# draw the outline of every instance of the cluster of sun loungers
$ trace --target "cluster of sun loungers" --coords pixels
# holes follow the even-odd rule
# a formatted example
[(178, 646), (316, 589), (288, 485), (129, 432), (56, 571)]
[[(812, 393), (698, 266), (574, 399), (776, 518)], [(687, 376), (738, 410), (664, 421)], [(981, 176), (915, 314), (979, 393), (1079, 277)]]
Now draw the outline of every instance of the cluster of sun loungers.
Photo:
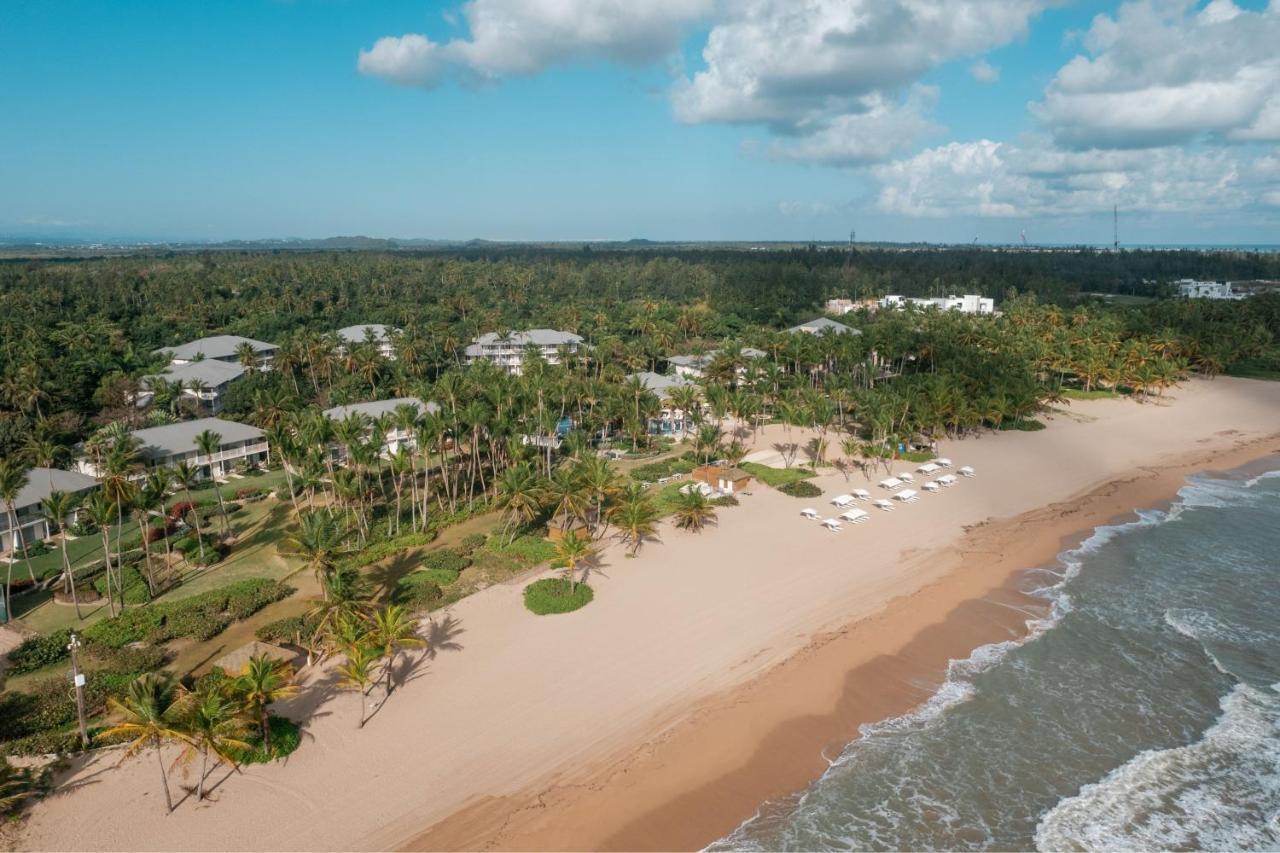
[[(942, 470), (953, 468), (951, 459), (939, 458), (918, 467), (914, 473), (905, 471), (880, 481), (879, 486), (891, 493), (890, 498), (873, 499), (871, 493), (864, 489), (855, 489), (831, 499), (831, 504), (846, 511), (835, 517), (823, 518), (814, 508), (805, 508), (800, 513), (802, 517), (812, 520), (820, 520), (821, 526), (833, 532), (841, 530), (844, 522), (858, 524), (870, 520), (870, 514), (866, 511), (852, 506), (858, 501), (868, 501), (873, 506), (884, 511), (893, 511), (896, 504), (908, 504), (918, 502), (921, 492), (903, 486), (915, 484), (916, 473), (922, 476), (931, 476)], [(956, 474), (945, 473), (920, 484), (919, 488), (925, 493), (934, 494), (955, 485), (961, 477), (971, 478), (976, 476), (975, 470), (968, 465), (956, 469)]]

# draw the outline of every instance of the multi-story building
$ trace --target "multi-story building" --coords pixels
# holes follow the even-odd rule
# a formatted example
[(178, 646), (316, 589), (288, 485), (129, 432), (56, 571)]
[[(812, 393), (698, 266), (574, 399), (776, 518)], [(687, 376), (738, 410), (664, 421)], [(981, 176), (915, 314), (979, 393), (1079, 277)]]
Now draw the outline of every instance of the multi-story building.
[(258, 357), (258, 366), (265, 368), (270, 366), (271, 361), (277, 349), (276, 345), (235, 335), (219, 335), (200, 339), (172, 347), (163, 347), (155, 351), (158, 354), (170, 355), (172, 365), (181, 365), (204, 360), (212, 360), (237, 363), (241, 360), (239, 350), (245, 344), (249, 345)]
[(969, 295), (925, 298), (907, 297), (899, 295), (887, 295), (879, 301), (880, 307), (892, 309), (903, 309), (909, 306), (922, 309), (953, 310), (968, 314), (981, 315), (994, 314), (994, 300), (970, 293)]
[(228, 387), (245, 374), (245, 368), (238, 363), (208, 359), (172, 365), (159, 374), (148, 375), (141, 378), (142, 391), (138, 396), (138, 405), (146, 405), (152, 398), (151, 387), (161, 380), (171, 383), (181, 383), (182, 394), (196, 403), (200, 409), (210, 414), (216, 414), (223, 409), (223, 396)]
[[(394, 415), (401, 406), (410, 406), (420, 413), (437, 413), (441, 408), (434, 402), (424, 402), (417, 398), (405, 397), (378, 401), (365, 402), (335, 407), (326, 410), (322, 413), (333, 421), (342, 421), (354, 415), (365, 419), (368, 423), (366, 435), (371, 434), (376, 427), (375, 422), (387, 415), (393, 416), (386, 425), (382, 450), (383, 455), (388, 457), (394, 454), (401, 448), (412, 449), (416, 447), (416, 437), (411, 429), (403, 429), (394, 422)], [(341, 459), (343, 452), (341, 448), (333, 447), (334, 458)]]
[[(215, 418), (205, 418), (134, 431), (130, 434), (137, 440), (144, 468), (173, 467), (184, 461), (196, 467), (202, 478), (221, 478), (240, 465), (257, 465), (269, 461), (269, 448), (264, 432), (253, 426)], [(220, 443), (217, 451), (207, 456), (196, 447), (195, 436), (207, 430), (220, 435)], [(82, 473), (97, 477), (102, 475), (95, 459), (85, 456), (78, 459), (77, 466)]]
[(668, 376), (646, 371), (628, 375), (626, 380), (638, 379), (643, 387), (657, 396), (662, 408), (656, 417), (649, 418), (647, 426), (650, 434), (659, 435), (680, 435), (692, 429), (694, 425), (690, 414), (672, 405), (670, 391), (675, 388), (695, 386), (693, 382), (678, 373), (674, 375)]
[[(667, 361), (678, 375), (692, 379), (700, 379), (704, 377), (707, 370), (719, 354), (719, 350), (714, 350), (701, 355), (681, 355), (668, 357)], [(761, 350), (748, 347), (744, 347), (739, 351), (744, 358), (753, 360), (766, 357), (767, 353)], [(744, 371), (739, 367), (739, 374)]]
[(381, 324), (365, 324), (345, 327), (337, 331), (337, 335), (347, 344), (359, 344), (369, 342), (376, 344), (380, 352), (384, 357), (393, 360), (397, 357), (392, 338), (401, 330)]
[[(40, 503), (54, 491), (75, 494), (88, 492), (99, 484), (97, 480), (82, 473), (39, 467), (28, 469), (26, 485), (18, 491), (13, 504), (16, 526), (6, 507), (0, 505), (0, 550), (11, 554), (23, 546), (47, 538), (57, 532), (50, 524)], [(75, 522), (75, 512), (64, 521), (69, 524)]]
[(1228, 300), (1237, 300), (1246, 298), (1246, 294), (1234, 292), (1231, 282), (1202, 281), (1191, 279), (1181, 279), (1176, 282), (1179, 297), (1188, 298)]
[(517, 375), (522, 372), (525, 357), (532, 347), (549, 364), (559, 364), (561, 351), (573, 354), (578, 352), (583, 342), (582, 338), (574, 333), (549, 329), (532, 329), (524, 332), (513, 332), (503, 335), (491, 332), (478, 337), (464, 350), (469, 363), (487, 360)]

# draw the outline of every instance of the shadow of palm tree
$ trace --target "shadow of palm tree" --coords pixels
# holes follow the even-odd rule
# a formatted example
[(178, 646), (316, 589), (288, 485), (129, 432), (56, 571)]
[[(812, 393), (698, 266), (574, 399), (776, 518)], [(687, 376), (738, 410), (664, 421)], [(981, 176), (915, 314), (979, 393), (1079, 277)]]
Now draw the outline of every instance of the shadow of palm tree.
[(446, 614), (439, 620), (431, 619), (423, 636), (428, 645), (421, 658), (433, 659), (439, 651), (460, 651), (464, 647), (454, 639), (466, 630), (461, 627), (460, 621), (453, 614)]
[(366, 570), (365, 575), (377, 588), (376, 597), (382, 600), (389, 600), (393, 594), (400, 579), (406, 576), (419, 567), (420, 563), (420, 556), (415, 548), (395, 555), (391, 560), (376, 564)]

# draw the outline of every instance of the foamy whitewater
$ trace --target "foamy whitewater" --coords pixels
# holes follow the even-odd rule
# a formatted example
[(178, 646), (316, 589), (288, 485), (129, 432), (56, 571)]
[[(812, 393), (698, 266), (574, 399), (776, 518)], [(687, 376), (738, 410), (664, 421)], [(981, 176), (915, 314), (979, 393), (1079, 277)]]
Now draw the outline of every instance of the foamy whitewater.
[(799, 796), (767, 805), (751, 820), (710, 850), (935, 849), (1280, 849), (1280, 471), (1250, 479), (1192, 478), (1168, 512), (1142, 511), (1134, 522), (1099, 528), (1078, 548), (1061, 555), (1058, 570), (1032, 573), (1027, 579), (1052, 606), (1050, 617), (1030, 621), (1026, 640), (984, 647), (950, 666), (947, 679), (929, 701), (906, 716), (864, 727), (820, 780)]

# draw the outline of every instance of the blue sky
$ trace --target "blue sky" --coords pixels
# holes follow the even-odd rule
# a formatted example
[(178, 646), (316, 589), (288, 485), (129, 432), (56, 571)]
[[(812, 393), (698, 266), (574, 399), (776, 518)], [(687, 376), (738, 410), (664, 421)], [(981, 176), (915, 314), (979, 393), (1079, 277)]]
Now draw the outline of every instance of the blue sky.
[(333, 235), (513, 239), (841, 239), (853, 227), (866, 240), (1013, 241), (1023, 229), (1031, 242), (1109, 241), (1112, 203), (1121, 206), (1125, 242), (1277, 242), (1280, 225), (1280, 10), (1264, 3), (1047, 3), (1040, 0), (648, 0), (644, 5), (598, 0), (479, 0), (466, 4), (395, 0), (226, 0), (217, 3), (80, 0), (4, 0), (0, 13), (0, 234), (211, 240)]

